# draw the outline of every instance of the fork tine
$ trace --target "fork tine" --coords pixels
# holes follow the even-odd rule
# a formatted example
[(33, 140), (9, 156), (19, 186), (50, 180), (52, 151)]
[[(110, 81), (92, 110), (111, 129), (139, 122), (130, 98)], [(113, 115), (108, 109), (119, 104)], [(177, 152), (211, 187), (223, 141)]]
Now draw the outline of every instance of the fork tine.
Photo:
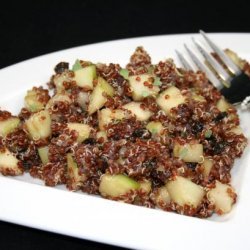
[(181, 53), (177, 50), (175, 50), (176, 53), (180, 61), (185, 69), (188, 70), (194, 71), (193, 67), (191, 66)]
[(207, 77), (214, 86), (219, 90), (223, 88), (223, 86), (221, 82), (219, 80), (212, 72), (211, 70), (204, 66), (202, 62), (200, 62), (200, 61), (192, 51), (188, 48), (186, 44), (184, 44), (184, 46), (191, 58), (196, 65), (201, 71), (205, 72)]
[(218, 47), (215, 43), (210, 40), (204, 31), (200, 30), (200, 33), (206, 41), (214, 51), (215, 52), (216, 52), (221, 59), (228, 68), (232, 74), (237, 75), (241, 73), (241, 72), (240, 68), (236, 65), (235, 64), (226, 54), (223, 50)]
[(193, 41), (195, 45), (204, 57), (217, 73), (221, 78), (229, 84), (230, 82), (231, 77), (224, 69), (214, 58), (214, 57), (209, 54), (202, 46), (199, 42), (197, 42), (192, 36), (192, 41)]

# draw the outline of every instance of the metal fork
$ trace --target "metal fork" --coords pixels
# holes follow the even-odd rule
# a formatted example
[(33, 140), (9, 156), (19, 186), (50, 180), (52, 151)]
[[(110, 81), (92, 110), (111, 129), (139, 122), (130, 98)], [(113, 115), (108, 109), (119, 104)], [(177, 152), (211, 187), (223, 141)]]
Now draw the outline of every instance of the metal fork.
[[(184, 46), (188, 53), (190, 57), (199, 70), (203, 71), (206, 75), (209, 80), (225, 97), (228, 101), (235, 105), (240, 105), (242, 109), (250, 108), (250, 79), (231, 59), (225, 52), (221, 49), (206, 35), (204, 31), (200, 31), (200, 33), (206, 42), (211, 48), (219, 57), (227, 68), (226, 71), (221, 64), (205, 49), (201, 43), (193, 38), (192, 39), (199, 52), (200, 52), (210, 67), (206, 66), (206, 64), (201, 61), (192, 50), (188, 48), (185, 43)], [(183, 66), (187, 70), (195, 70), (185, 58), (181, 53), (176, 50), (177, 55), (179, 58)]]

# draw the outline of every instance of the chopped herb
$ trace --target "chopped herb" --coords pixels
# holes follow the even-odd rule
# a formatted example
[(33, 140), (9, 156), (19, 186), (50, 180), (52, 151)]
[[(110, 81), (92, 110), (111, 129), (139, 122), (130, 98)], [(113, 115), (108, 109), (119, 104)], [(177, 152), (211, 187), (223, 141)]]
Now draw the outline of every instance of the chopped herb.
[(210, 129), (206, 131), (205, 134), (205, 138), (210, 138), (212, 135), (212, 131)]
[(143, 91), (142, 94), (143, 97), (145, 97), (149, 96), (149, 93), (147, 91)]
[(155, 86), (161, 86), (162, 84), (162, 83), (159, 77), (155, 77), (153, 84)]
[(72, 68), (73, 71), (76, 71), (82, 68), (82, 66), (79, 60), (77, 59), (74, 64)]
[(122, 69), (119, 71), (120, 75), (121, 75), (126, 79), (128, 79), (129, 75), (129, 71), (126, 69)]
[(179, 154), (179, 158), (182, 159), (187, 155), (188, 151), (188, 149), (184, 147), (184, 148), (181, 149)]

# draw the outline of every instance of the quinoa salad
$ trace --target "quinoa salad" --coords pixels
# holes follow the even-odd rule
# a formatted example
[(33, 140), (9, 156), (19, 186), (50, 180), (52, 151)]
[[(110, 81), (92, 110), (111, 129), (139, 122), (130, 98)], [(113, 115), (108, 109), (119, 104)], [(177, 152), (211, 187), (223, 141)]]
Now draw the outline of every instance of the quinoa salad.
[[(78, 60), (71, 66), (66, 62), (59, 62), (54, 69), (55, 73), (50, 78), (47, 89), (43, 87), (34, 87), (28, 91), (24, 99), (24, 105), (17, 117), (6, 110), (0, 109), (0, 174), (15, 176), (28, 172), (32, 177), (42, 179), (47, 186), (65, 185), (68, 190), (100, 195), (104, 198), (167, 211), (203, 218), (210, 217), (214, 212), (220, 215), (230, 212), (237, 199), (237, 195), (231, 184), (231, 171), (235, 159), (241, 156), (247, 144), (247, 140), (242, 131), (236, 108), (230, 104), (208, 80), (202, 71), (195, 72), (177, 68), (172, 59), (161, 61), (157, 64), (152, 64), (150, 57), (143, 47), (137, 47), (125, 68), (113, 63), (107, 64)], [(246, 74), (250, 75), (250, 64), (229, 50), (224, 50)]]

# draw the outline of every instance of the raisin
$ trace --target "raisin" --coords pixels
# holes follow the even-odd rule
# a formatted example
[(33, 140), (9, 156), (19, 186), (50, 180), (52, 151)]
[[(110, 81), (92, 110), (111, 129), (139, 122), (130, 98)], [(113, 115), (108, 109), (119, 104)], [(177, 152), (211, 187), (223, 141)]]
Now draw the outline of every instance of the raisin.
[(23, 161), (22, 164), (23, 162), (23, 166), (25, 170), (28, 170), (32, 167), (32, 163), (29, 161)]
[(218, 142), (220, 143), (216, 143), (213, 148), (214, 154), (220, 154), (224, 151), (226, 144), (225, 142)]
[(113, 136), (113, 140), (115, 140), (116, 141), (121, 139), (121, 136), (118, 134), (114, 134)]
[(186, 163), (186, 165), (189, 169), (194, 170), (195, 170), (195, 169), (197, 165), (197, 163), (196, 163), (188, 162), (190, 163)]
[(83, 143), (86, 144), (88, 144), (92, 145), (96, 143), (96, 140), (93, 138), (88, 138), (86, 139), (85, 139)]
[(65, 62), (61, 62), (59, 63), (55, 66), (54, 71), (58, 74), (62, 73), (66, 70), (69, 69), (69, 63)]
[(213, 120), (214, 122), (218, 122), (225, 118), (228, 114), (226, 113), (228, 112), (222, 112), (216, 116)]
[(208, 141), (212, 141), (210, 142), (215, 141), (216, 141), (216, 137), (215, 139), (214, 135), (209, 136), (211, 137), (206, 137), (207, 142)]
[(118, 86), (124, 86), (124, 85), (126, 82), (126, 80), (120, 75), (119, 74), (116, 78), (116, 82)]
[(187, 123), (190, 119), (192, 115), (192, 110), (187, 106), (189, 105), (184, 104), (180, 104), (177, 109), (177, 121), (183, 124)]
[(108, 163), (107, 160), (103, 157), (102, 157), (98, 159), (97, 162), (99, 170), (100, 170), (103, 174), (108, 167)]
[(153, 182), (152, 183), (154, 187), (158, 187), (163, 185), (165, 184), (160, 175), (159, 176), (159, 171), (155, 170), (153, 170), (152, 172), (151, 170), (150, 177), (151, 177)]
[(209, 141), (210, 149), (214, 154), (220, 154), (224, 151), (226, 144), (227, 146), (226, 142), (222, 141), (218, 141), (214, 136), (210, 136), (212, 137), (206, 139)]
[(151, 138), (151, 134), (147, 129), (139, 128), (140, 129), (136, 129), (132, 134), (133, 138), (134, 137), (145, 139), (149, 139)]
[(150, 159), (152, 160), (145, 161), (143, 164), (142, 163), (143, 167), (149, 168), (153, 168), (156, 164), (156, 160), (155, 159)]
[(204, 126), (203, 123), (199, 122), (196, 122), (192, 125), (191, 130), (193, 134), (196, 134), (202, 131)]

